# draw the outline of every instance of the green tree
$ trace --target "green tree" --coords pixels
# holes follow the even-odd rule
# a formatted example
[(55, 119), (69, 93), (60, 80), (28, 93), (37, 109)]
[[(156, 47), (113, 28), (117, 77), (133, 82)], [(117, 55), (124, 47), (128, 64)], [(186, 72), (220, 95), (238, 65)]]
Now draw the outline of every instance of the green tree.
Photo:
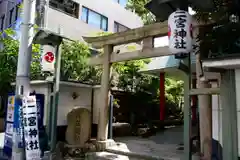
[[(0, 46), (1, 44), (0, 55), (0, 92), (4, 93), (9, 91), (10, 87), (10, 83), (15, 81), (16, 75), (17, 66), (17, 62), (19, 47), (19, 41), (13, 38), (16, 33), (11, 29), (7, 29), (2, 32), (0, 32)], [(41, 76), (39, 60), (40, 57), (38, 53), (39, 51), (39, 45), (33, 45), (32, 50), (33, 55), (32, 58), (31, 69), (32, 73), (31, 75), (31, 79), (35, 79), (40, 77)]]
[(91, 52), (90, 47), (86, 44), (82, 42), (76, 41), (72, 42), (64, 42), (62, 46), (61, 68), (61, 79), (64, 80), (73, 80), (88, 83), (94, 84), (100, 82), (101, 72), (101, 67), (98, 66), (94, 67), (87, 65), (88, 61), (89, 56), (90, 58)]
[(144, 7), (150, 0), (128, 0), (128, 3), (126, 7), (127, 9), (131, 10), (131, 11), (136, 13), (143, 21), (145, 25), (150, 24), (155, 22), (155, 16)]

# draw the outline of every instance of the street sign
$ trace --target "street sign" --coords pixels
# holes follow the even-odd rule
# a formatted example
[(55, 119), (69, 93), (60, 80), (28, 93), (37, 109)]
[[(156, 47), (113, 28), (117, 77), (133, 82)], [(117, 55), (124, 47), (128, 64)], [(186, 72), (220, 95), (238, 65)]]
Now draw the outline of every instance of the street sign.
[(42, 71), (45, 72), (54, 72), (55, 66), (55, 56), (56, 48), (54, 46), (48, 45), (44, 45), (42, 49), (41, 62)]

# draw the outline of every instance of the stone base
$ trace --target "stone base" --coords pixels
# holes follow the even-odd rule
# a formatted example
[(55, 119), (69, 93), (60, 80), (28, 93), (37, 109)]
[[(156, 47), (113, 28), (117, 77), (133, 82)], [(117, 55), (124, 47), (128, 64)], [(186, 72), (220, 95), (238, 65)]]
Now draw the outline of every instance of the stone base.
[(121, 155), (118, 155), (106, 152), (89, 152), (91, 153), (86, 153), (86, 158), (84, 159), (89, 160), (138, 160), (140, 159), (136, 159)]
[(97, 151), (104, 151), (105, 149), (110, 147), (116, 145), (115, 141), (111, 139), (107, 139), (106, 141), (97, 141), (96, 143)]

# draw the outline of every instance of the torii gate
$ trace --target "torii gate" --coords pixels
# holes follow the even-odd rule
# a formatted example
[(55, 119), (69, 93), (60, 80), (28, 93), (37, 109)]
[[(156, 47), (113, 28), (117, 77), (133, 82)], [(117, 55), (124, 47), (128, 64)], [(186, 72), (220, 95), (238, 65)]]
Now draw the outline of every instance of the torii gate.
[[(172, 55), (169, 51), (168, 47), (162, 47), (154, 48), (153, 43), (154, 38), (159, 37), (166, 36), (168, 31), (168, 26), (166, 22), (161, 23), (157, 23), (126, 31), (105, 36), (97, 37), (83, 37), (85, 41), (91, 44), (95, 48), (103, 48), (103, 55), (98, 57), (94, 57), (90, 59), (89, 64), (94, 65), (103, 64), (103, 71), (101, 81), (101, 101), (99, 101), (99, 115), (97, 140), (98, 142), (98, 147), (102, 150), (106, 149), (110, 142), (107, 138), (108, 120), (109, 87), (111, 67), (112, 63), (116, 62), (148, 58)], [(188, 73), (191, 68), (183, 65), (182, 70), (186, 72), (185, 76), (184, 87), (184, 150), (185, 160), (191, 159), (190, 146), (190, 120), (191, 122), (190, 113), (190, 95), (210, 94), (214, 94), (219, 93), (219, 88), (211, 88), (191, 89), (191, 77)], [(122, 53), (118, 54), (113, 52), (113, 47), (119, 45), (135, 42), (139, 42), (143, 40), (143, 46), (142, 50), (132, 51), (133, 52)], [(198, 29), (200, 24), (196, 25), (196, 23), (193, 28)]]

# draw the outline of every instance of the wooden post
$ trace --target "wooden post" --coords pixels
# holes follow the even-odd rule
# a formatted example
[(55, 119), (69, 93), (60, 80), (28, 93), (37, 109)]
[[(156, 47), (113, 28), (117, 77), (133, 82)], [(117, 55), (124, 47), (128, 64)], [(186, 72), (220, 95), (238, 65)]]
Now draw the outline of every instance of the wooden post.
[[(198, 95), (199, 112), (200, 138), (200, 144), (201, 152), (207, 160), (211, 160), (212, 150), (212, 114), (211, 99), (211, 95)], [(202, 74), (200, 59), (200, 53), (196, 54), (196, 66), (197, 82), (198, 88), (209, 88), (211, 87), (209, 83), (205, 81), (201, 81), (200, 78), (201, 72)]]
[(98, 131), (97, 140), (100, 141), (106, 141), (107, 139), (108, 128), (109, 116), (109, 95), (110, 77), (110, 70), (111, 66), (110, 61), (110, 56), (113, 51), (113, 46), (111, 45), (107, 45), (105, 46), (104, 46), (103, 65), (103, 71), (101, 81), (101, 92), (100, 90), (101, 96), (100, 94), (101, 98), (99, 100), (99, 108), (98, 127)]
[(160, 100), (159, 104), (160, 106), (159, 105), (160, 109), (160, 121), (164, 121), (165, 117), (165, 73), (160, 73), (160, 85), (159, 87), (160, 95), (159, 99), (160, 97), (159, 101)]

